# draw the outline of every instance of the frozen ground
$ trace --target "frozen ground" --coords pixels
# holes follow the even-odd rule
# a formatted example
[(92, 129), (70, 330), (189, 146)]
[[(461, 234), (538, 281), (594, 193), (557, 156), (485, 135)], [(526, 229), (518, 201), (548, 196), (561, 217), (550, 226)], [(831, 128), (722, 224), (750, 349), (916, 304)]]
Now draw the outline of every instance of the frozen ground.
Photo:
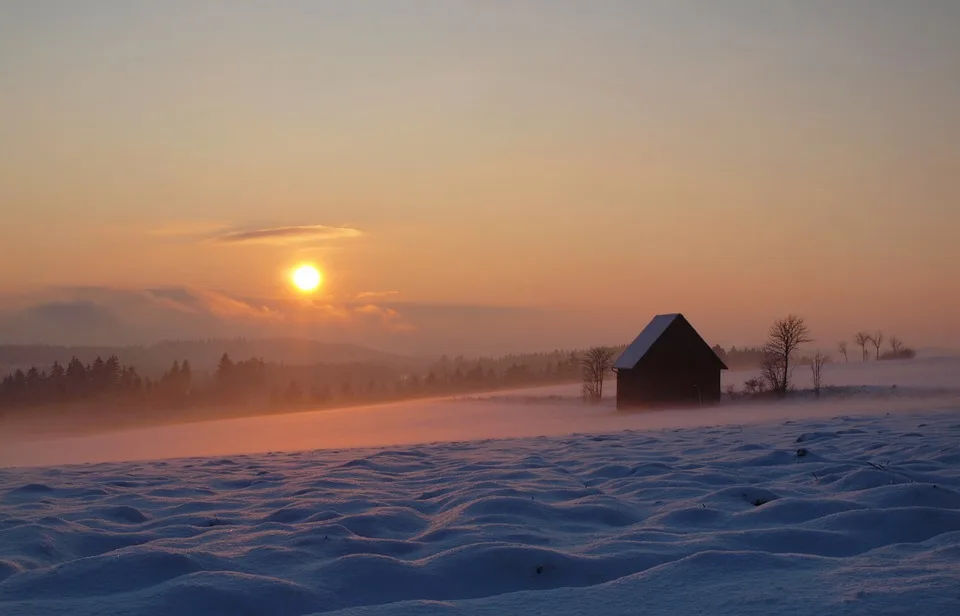
[(318, 451), (0, 471), (0, 612), (6, 616), (122, 614), (159, 615), (313, 614), (696, 614), (956, 614), (960, 601), (960, 412), (928, 412), (872, 417), (846, 417), (737, 426), (444, 444), (381, 450)]

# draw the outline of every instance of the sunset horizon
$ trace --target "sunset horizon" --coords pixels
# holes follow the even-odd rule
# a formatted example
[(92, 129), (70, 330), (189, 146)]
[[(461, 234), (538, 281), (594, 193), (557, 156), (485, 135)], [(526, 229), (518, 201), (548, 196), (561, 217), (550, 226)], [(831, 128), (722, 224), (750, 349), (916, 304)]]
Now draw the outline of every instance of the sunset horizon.
[[(0, 342), (137, 343), (202, 335), (287, 335), (425, 352), (502, 352), (628, 342), (653, 314), (683, 311), (709, 339), (726, 346), (759, 343), (773, 319), (803, 314), (825, 350), (861, 330), (894, 332), (918, 347), (960, 348), (960, 325), (957, 321), (960, 203), (956, 174), (960, 88), (950, 76), (960, 49), (947, 24), (957, 18), (957, 5), (930, 0), (906, 7), (896, 2), (784, 5), (612, 2), (588, 11), (575, 3), (421, 3), (416, 15), (389, 4), (201, 3), (15, 2), (0, 8), (0, 65), (9, 95), (0, 100), (0, 128), (8, 147), (0, 159), (0, 197), (7, 222), (0, 230), (8, 258), (0, 264)], [(290, 285), (290, 269), (304, 262), (318, 268), (323, 282), (306, 295)]]

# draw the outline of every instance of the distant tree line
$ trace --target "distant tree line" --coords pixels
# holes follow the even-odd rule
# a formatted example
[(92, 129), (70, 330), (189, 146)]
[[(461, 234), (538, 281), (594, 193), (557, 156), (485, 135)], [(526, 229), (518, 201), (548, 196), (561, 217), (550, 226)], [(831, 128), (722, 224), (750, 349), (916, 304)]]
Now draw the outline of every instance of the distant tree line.
[[(734, 346), (727, 350), (719, 345), (714, 345), (713, 349), (720, 359), (724, 361), (728, 368), (732, 370), (742, 370), (762, 368), (768, 351), (766, 345), (758, 347), (745, 347), (739, 348)], [(814, 362), (814, 356), (808, 355), (801, 355), (796, 358), (796, 365), (808, 365)]]
[[(861, 332), (854, 337), (854, 346), (860, 348), (862, 361), (877, 360), (914, 359), (917, 354), (915, 350), (905, 346), (903, 341), (895, 336), (885, 339), (883, 333), (879, 331), (873, 334), (869, 334)], [(714, 345), (713, 350), (731, 370), (762, 368), (766, 355), (765, 346), (755, 347), (733, 347), (726, 349), (719, 345)], [(840, 341), (836, 347), (843, 362), (848, 362), (850, 358), (851, 348), (848, 341)], [(796, 358), (796, 365), (810, 365), (817, 362), (816, 353), (808, 355), (801, 355)], [(827, 363), (833, 361), (831, 356), (825, 355)], [(888, 343), (885, 351), (882, 346), (883, 342)]]
[[(886, 337), (880, 329), (873, 333), (862, 331), (856, 333), (853, 338), (854, 345), (860, 348), (862, 362), (867, 362), (872, 355), (876, 361), (889, 360), (912, 359), (916, 357), (916, 351), (907, 347), (901, 339), (895, 336)], [(838, 348), (845, 361), (849, 361), (849, 348), (847, 340), (838, 342)], [(882, 344), (886, 341), (889, 348), (884, 351)]]
[(759, 368), (761, 364), (764, 356), (764, 351), (762, 347), (746, 347), (740, 348), (733, 346), (728, 350), (719, 345), (712, 346), (715, 353), (727, 366), (730, 370)]
[(580, 381), (586, 352), (557, 350), (552, 352), (520, 354), (472, 359), (442, 357), (419, 371), (409, 372), (393, 365), (363, 362), (336, 364), (290, 365), (253, 358), (236, 361), (225, 352), (213, 372), (194, 372), (188, 360), (176, 361), (158, 378), (142, 377), (134, 366), (123, 365), (115, 355), (85, 364), (74, 356), (65, 367), (56, 361), (50, 366), (15, 370), (0, 380), (0, 412), (27, 407), (61, 406), (82, 403), (163, 408), (227, 405), (255, 405), (279, 408), (298, 406), (344, 405)]
[[(0, 415), (19, 408), (76, 405), (134, 407), (165, 409), (204, 406), (247, 405), (274, 408), (338, 406), (581, 381), (585, 400), (601, 399), (604, 379), (610, 373), (612, 362), (626, 345), (579, 350), (516, 354), (470, 359), (444, 356), (424, 367), (411, 368), (380, 361), (355, 361), (351, 363), (288, 364), (252, 357), (237, 361), (224, 352), (214, 370), (195, 371), (188, 360), (175, 360), (154, 378), (142, 375), (135, 366), (122, 363), (115, 354), (85, 363), (75, 356), (64, 365), (57, 361), (43, 367), (18, 368), (0, 379)], [(744, 383), (745, 393), (768, 391), (786, 393), (794, 365), (810, 366), (814, 373), (815, 387), (818, 391), (822, 367), (833, 360), (819, 351), (809, 356), (800, 354), (799, 348), (810, 340), (806, 327), (798, 316), (776, 321), (764, 346), (723, 349), (719, 344), (712, 348), (731, 370), (760, 368), (763, 376)], [(853, 342), (860, 349), (862, 361), (915, 358), (916, 353), (896, 337), (858, 331)], [(837, 346), (845, 362), (849, 360), (849, 344), (843, 340)]]
[(422, 366), (423, 360), (379, 351), (365, 347), (342, 343), (328, 343), (298, 338), (246, 338), (241, 337), (192, 340), (167, 340), (148, 345), (112, 346), (81, 346), (0, 344), (0, 376), (17, 368), (27, 369), (31, 366), (50, 366), (55, 360), (65, 364), (73, 356), (85, 364), (92, 363), (96, 357), (107, 358), (116, 354), (124, 364), (134, 365), (141, 376), (157, 379), (169, 369), (174, 360), (182, 361), (188, 358), (195, 372), (212, 372), (224, 352), (234, 358), (267, 357), (276, 362), (301, 365), (312, 365), (324, 363), (387, 363), (403, 366)]
[(0, 380), (0, 407), (33, 406), (109, 398), (128, 402), (139, 401), (147, 395), (157, 398), (175, 398), (180, 390), (187, 391), (192, 377), (189, 362), (176, 363), (157, 381), (141, 377), (133, 366), (123, 365), (114, 354), (105, 360), (98, 356), (92, 363), (85, 364), (75, 357), (64, 366), (55, 360), (48, 368), (31, 367), (27, 370), (17, 369)]
[[(792, 375), (797, 364), (810, 367), (814, 394), (819, 398), (822, 390), (824, 366), (832, 362), (832, 358), (818, 349), (810, 356), (800, 356), (799, 348), (814, 341), (804, 319), (796, 315), (789, 315), (784, 318), (776, 320), (769, 328), (766, 342), (762, 348), (744, 350), (734, 353), (726, 351), (718, 345), (713, 347), (714, 352), (731, 367), (746, 367), (756, 361), (761, 376), (748, 379), (744, 382), (743, 394), (739, 394), (735, 384), (728, 384), (725, 390), (729, 397), (734, 398), (743, 395), (760, 395), (768, 393), (784, 396), (792, 390)], [(872, 355), (877, 360), (911, 359), (916, 357), (916, 352), (906, 346), (898, 337), (891, 336), (888, 340), (880, 330), (874, 333), (859, 332), (854, 335), (854, 344), (860, 348), (863, 362), (867, 362)], [(837, 346), (845, 362), (849, 361), (849, 346), (847, 341), (840, 341)], [(889, 344), (889, 350), (881, 351), (884, 340)]]

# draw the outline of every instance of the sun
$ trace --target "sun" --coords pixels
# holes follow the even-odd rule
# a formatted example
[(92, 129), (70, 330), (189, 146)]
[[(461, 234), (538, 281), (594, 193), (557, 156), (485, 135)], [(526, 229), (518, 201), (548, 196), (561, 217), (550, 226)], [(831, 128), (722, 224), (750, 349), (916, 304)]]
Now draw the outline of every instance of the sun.
[(301, 265), (294, 270), (291, 276), (291, 280), (294, 286), (302, 292), (308, 293), (316, 290), (320, 285), (322, 281), (322, 276), (319, 270), (315, 267), (311, 265)]

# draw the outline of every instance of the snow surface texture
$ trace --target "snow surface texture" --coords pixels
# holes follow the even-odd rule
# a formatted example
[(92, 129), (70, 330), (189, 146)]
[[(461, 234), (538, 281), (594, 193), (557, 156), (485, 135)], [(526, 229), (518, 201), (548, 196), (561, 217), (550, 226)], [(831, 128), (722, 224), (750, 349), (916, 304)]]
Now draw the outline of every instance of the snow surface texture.
[(444, 444), (383, 450), (325, 451), (0, 471), (0, 615), (123, 614), (193, 616), (252, 614), (555, 614), (960, 614), (960, 412), (927, 412), (706, 428)]

